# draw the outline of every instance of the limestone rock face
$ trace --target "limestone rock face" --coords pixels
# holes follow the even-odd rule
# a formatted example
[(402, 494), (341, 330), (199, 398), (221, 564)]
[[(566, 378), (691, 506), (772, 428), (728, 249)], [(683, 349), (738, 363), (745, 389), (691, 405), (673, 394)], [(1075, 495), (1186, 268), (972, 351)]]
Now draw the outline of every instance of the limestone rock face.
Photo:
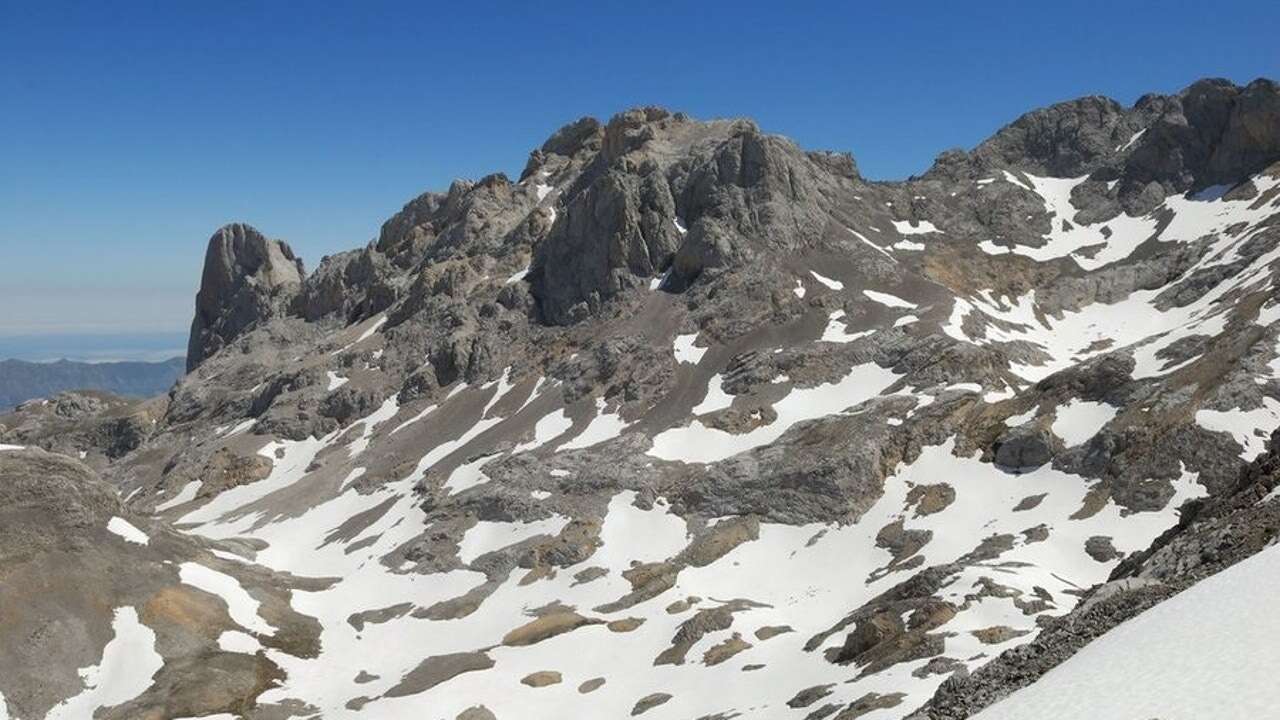
[(251, 226), (235, 223), (220, 228), (209, 241), (188, 344), (187, 367), (189, 371), (234, 340), (243, 332), (259, 322), (284, 312), (300, 289), (305, 273), (302, 262), (284, 242), (268, 239)]

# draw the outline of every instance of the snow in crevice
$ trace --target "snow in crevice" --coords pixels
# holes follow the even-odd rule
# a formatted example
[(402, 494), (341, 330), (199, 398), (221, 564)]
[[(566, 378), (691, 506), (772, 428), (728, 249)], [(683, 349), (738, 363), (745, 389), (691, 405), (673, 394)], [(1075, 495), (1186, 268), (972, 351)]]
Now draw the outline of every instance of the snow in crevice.
[(832, 290), (839, 291), (844, 289), (844, 284), (841, 282), (822, 275), (816, 272), (811, 270), (810, 275), (821, 284)]

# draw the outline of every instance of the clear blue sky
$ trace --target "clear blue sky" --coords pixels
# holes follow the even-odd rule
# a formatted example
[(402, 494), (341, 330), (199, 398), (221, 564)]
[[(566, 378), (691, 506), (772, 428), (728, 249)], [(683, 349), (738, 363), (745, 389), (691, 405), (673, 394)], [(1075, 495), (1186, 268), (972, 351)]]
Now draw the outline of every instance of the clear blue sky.
[(661, 104), (701, 117), (746, 115), (810, 148), (850, 150), (870, 178), (896, 178), (920, 172), (946, 147), (971, 146), (1025, 110), (1082, 94), (1103, 93), (1129, 104), (1144, 91), (1174, 92), (1198, 77), (1280, 77), (1280, 2), (1026, 2), (798, 3), (760, 2), (412, 3), (158, 2), (62, 3), (0, 0), (0, 333), (185, 331), (205, 242), (216, 226), (241, 219), (291, 243), (312, 269), (322, 255), (362, 245), (375, 235), (381, 222), (419, 192), (497, 170), (516, 175), (530, 151), (557, 127), (584, 114), (604, 117), (632, 105)]

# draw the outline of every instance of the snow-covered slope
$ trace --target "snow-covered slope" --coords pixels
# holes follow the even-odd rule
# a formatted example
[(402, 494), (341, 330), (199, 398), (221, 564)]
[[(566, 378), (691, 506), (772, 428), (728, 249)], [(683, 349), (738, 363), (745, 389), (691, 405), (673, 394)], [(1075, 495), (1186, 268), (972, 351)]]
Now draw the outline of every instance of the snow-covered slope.
[(1085, 717), (1101, 720), (1129, 720), (1137, 718), (1248, 720), (1269, 716), (1280, 703), (1280, 687), (1271, 671), (1280, 660), (1280, 619), (1266, 600), (1280, 592), (1280, 548), (1272, 547), (1195, 585), (1102, 636), (1029, 687), (975, 716), (979, 720), (1008, 720), (1030, 718), (1041, 720), (1074, 720)]

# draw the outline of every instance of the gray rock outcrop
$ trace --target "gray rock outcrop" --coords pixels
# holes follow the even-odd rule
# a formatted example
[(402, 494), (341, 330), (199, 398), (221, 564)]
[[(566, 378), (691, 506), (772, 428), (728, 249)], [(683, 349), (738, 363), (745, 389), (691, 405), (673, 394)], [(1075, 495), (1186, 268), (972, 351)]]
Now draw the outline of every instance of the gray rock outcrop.
[(187, 369), (191, 370), (260, 321), (285, 312), (300, 289), (305, 273), (302, 262), (284, 242), (268, 239), (251, 226), (235, 223), (220, 228), (209, 240), (188, 344)]

